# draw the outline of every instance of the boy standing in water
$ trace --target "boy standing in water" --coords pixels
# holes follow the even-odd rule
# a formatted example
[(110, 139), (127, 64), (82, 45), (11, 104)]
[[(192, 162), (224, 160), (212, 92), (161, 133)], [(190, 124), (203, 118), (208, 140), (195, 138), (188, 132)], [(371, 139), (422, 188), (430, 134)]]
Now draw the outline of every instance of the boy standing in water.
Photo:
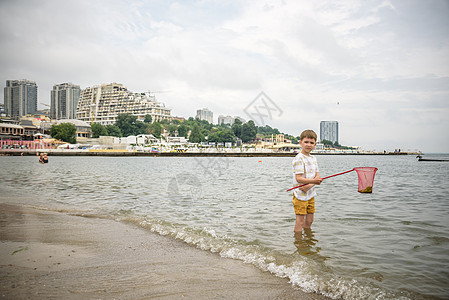
[(293, 195), (293, 204), (296, 216), (296, 222), (294, 230), (295, 233), (301, 233), (303, 228), (306, 229), (311, 227), (314, 218), (315, 208), (315, 195), (316, 197), (315, 185), (321, 184), (322, 180), (320, 176), (316, 158), (309, 153), (316, 147), (317, 135), (313, 130), (304, 130), (300, 136), (300, 144), (302, 148), (301, 152), (295, 157), (292, 163), (293, 167), (293, 182), (294, 186), (306, 184), (305, 185), (294, 190)]

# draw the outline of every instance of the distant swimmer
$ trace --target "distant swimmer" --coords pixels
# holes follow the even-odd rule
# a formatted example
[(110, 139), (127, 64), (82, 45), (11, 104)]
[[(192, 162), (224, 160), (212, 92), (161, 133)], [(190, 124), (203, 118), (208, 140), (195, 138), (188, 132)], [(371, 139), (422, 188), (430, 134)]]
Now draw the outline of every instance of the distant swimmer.
[(39, 158), (39, 162), (42, 163), (48, 163), (48, 158), (47, 153), (41, 153)]

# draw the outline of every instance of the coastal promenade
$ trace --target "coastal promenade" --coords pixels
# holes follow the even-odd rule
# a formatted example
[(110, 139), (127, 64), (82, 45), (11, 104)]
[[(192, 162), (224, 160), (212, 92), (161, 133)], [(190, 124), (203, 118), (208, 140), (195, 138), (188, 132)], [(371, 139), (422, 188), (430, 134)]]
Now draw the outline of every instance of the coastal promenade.
[[(237, 152), (226, 152), (222, 151), (210, 152), (145, 152), (125, 150), (90, 150), (46, 149), (31, 150), (15, 149), (2, 149), (0, 152), (0, 156), (34, 156), (44, 152), (51, 156), (92, 156), (133, 157), (217, 157), (293, 157), (298, 154), (295, 152), (267, 152), (259, 151)], [(370, 152), (366, 151), (352, 152), (341, 152), (321, 151), (319, 152), (312, 152), (313, 155), (376, 155), (380, 156), (385, 155), (419, 155), (423, 153), (419, 152)]]

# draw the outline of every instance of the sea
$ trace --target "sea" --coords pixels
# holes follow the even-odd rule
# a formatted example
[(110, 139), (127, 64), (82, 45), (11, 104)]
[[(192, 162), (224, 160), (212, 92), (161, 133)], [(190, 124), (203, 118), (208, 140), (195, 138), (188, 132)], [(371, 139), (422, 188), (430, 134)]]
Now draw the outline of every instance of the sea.
[[(411, 155), (316, 155), (322, 177), (350, 170), (356, 167), (378, 167), (371, 193), (359, 193), (357, 172), (352, 172), (326, 179), (317, 188), (315, 219), (311, 230), (296, 237), (293, 232), (295, 216), (292, 204), (292, 192), (287, 192), (292, 183), (292, 157), (121, 157), (49, 156), (49, 164), (40, 164), (35, 156), (0, 156), (0, 202), (27, 206), (88, 217), (108, 218), (137, 225), (155, 233), (183, 241), (195, 247), (255, 266), (276, 276), (288, 278), (293, 288), (322, 294), (335, 299), (449, 299), (449, 162), (424, 162)], [(424, 158), (449, 159), (449, 154), (424, 154)]]

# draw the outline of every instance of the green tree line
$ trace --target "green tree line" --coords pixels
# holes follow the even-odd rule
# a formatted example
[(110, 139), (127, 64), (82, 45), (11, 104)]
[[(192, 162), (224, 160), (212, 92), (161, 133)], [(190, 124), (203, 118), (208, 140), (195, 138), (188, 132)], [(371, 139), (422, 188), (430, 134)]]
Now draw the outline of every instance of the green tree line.
[(151, 134), (157, 138), (161, 138), (162, 130), (167, 130), (173, 136), (176, 130), (179, 136), (188, 137), (190, 142), (198, 143), (207, 141), (216, 143), (235, 142), (238, 137), (244, 142), (248, 142), (256, 138), (258, 129), (252, 120), (244, 123), (237, 119), (232, 126), (226, 125), (215, 125), (203, 120), (195, 119), (191, 117), (184, 121), (175, 120), (171, 121), (165, 120), (158, 122), (152, 122), (151, 116), (147, 115), (143, 121), (138, 120), (136, 116), (129, 114), (119, 114), (115, 124), (111, 125), (92, 124), (92, 137), (97, 138), (100, 136), (114, 136), (118, 137), (143, 134)]
[(325, 139), (320, 142), (325, 146), (338, 149), (355, 149), (355, 148), (347, 146), (343, 146), (338, 143), (338, 141), (334, 142), (327, 140), (326, 141)]
[(76, 143), (76, 128), (74, 124), (70, 123), (62, 123), (58, 125), (52, 125), (50, 129), (50, 134), (53, 138), (64, 141), (65, 142), (73, 144)]
[[(136, 116), (129, 114), (119, 114), (115, 124), (105, 126), (95, 123), (91, 125), (92, 133), (92, 137), (107, 136), (124, 137), (132, 135), (147, 134), (151, 134), (157, 138), (161, 138), (162, 130), (165, 129), (173, 136), (177, 130), (179, 136), (187, 138), (193, 143), (207, 142), (223, 143), (230, 142), (234, 143), (237, 139), (241, 139), (245, 143), (252, 141), (257, 137), (266, 138), (270, 138), (278, 134), (282, 134), (277, 128), (273, 128), (268, 125), (262, 126), (256, 126), (252, 119), (244, 124), (237, 118), (232, 126), (224, 124), (220, 125), (215, 125), (203, 120), (195, 119), (191, 117), (185, 121), (173, 120), (172, 121), (164, 120), (160, 122), (152, 122), (152, 116), (146, 115), (143, 121), (138, 120)], [(72, 144), (76, 143), (76, 126), (70, 123), (62, 123), (58, 125), (51, 125), (50, 134), (52, 137)], [(322, 142), (325, 146), (340, 149), (354, 149), (354, 148), (340, 145), (338, 142), (323, 140)], [(299, 138), (288, 134), (284, 134), (286, 139), (292, 140), (292, 143), (299, 144)], [(188, 134), (190, 130), (190, 137)]]
[[(269, 138), (273, 135), (280, 134), (279, 130), (268, 125), (262, 127), (256, 126), (253, 120), (243, 123), (237, 118), (232, 126), (226, 124), (216, 125), (210, 123), (204, 120), (199, 120), (191, 117), (185, 121), (173, 120), (171, 121), (165, 120), (158, 122), (152, 122), (152, 116), (146, 115), (143, 121), (138, 120), (137, 117), (131, 114), (119, 114), (114, 124), (105, 126), (100, 124), (95, 123), (91, 125), (93, 139), (102, 136), (107, 136), (124, 137), (132, 135), (147, 134), (151, 134), (157, 138), (161, 138), (162, 131), (167, 130), (172, 137), (177, 130), (178, 135), (189, 139), (189, 141), (194, 143), (207, 142), (223, 143), (230, 142), (234, 143), (239, 138), (245, 143), (252, 141), (257, 137), (264, 137)], [(76, 143), (76, 129), (74, 125), (69, 122), (51, 126), (51, 133), (52, 137), (71, 143)], [(297, 144), (297, 138), (289, 135), (284, 135), (289, 139), (293, 140)]]

